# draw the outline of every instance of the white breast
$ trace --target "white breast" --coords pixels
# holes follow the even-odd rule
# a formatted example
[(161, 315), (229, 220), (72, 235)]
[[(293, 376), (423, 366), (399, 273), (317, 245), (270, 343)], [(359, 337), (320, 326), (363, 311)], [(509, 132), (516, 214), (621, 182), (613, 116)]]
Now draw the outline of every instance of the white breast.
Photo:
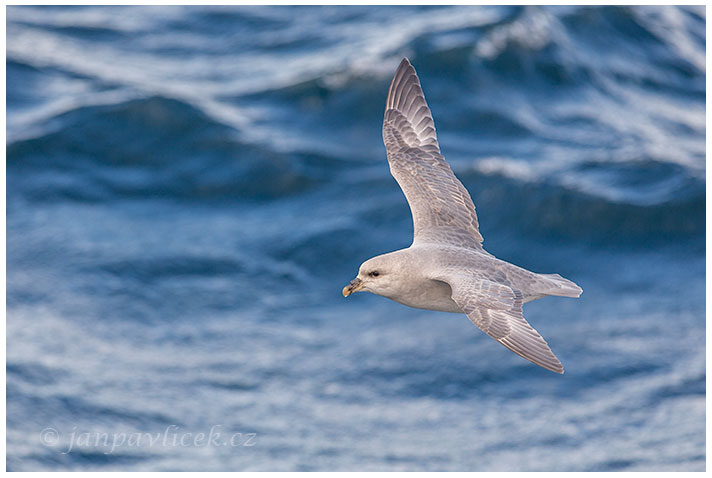
[(451, 298), (451, 289), (449, 285), (444, 282), (435, 280), (425, 279), (421, 281), (409, 281), (409, 286), (407, 291), (399, 291), (400, 293), (390, 298), (398, 302), (411, 307), (430, 310), (459, 313), (463, 313), (461, 309)]

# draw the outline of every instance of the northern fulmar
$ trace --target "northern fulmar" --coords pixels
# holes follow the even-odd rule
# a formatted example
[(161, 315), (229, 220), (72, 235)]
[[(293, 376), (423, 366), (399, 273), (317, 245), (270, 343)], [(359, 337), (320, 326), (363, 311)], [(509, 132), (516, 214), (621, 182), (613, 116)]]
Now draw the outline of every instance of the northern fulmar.
[(409, 204), (413, 218), (414, 236), (410, 247), (371, 258), (361, 265), (357, 276), (342, 291), (345, 297), (362, 290), (386, 297), (410, 307), (465, 314), (481, 330), (515, 353), (539, 366), (557, 373), (563, 373), (563, 367), (539, 333), (524, 319), (522, 307), (524, 303), (546, 296), (580, 297), (582, 290), (579, 286), (557, 274), (541, 274), (532, 272), (497, 258), (483, 249), (475, 207), (467, 190), (456, 177), (440, 152), (433, 120), (415, 70), (405, 57), (395, 72), (388, 92), (382, 132), (391, 173), (399, 184)]

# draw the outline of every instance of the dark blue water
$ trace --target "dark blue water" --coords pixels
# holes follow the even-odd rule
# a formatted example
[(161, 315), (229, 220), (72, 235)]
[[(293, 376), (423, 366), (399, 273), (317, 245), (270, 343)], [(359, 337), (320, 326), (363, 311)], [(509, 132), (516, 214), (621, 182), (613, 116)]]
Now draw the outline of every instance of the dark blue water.
[[(289, 8), (7, 7), (7, 467), (11, 470), (704, 470), (705, 459), (705, 10), (696, 8), (560, 7), (313, 7)], [(481, 333), (464, 316), (416, 310), (364, 293), (345, 300), (339, 293), (365, 258), (409, 245), (412, 229), (408, 206), (388, 170), (380, 131), (387, 86), (403, 55), (416, 66), (436, 121), (443, 153), (474, 198), (487, 249), (499, 257), (537, 272), (562, 274), (584, 287), (580, 300), (549, 298), (526, 305), (525, 313), (562, 361), (567, 373), (560, 377), (521, 359)], [(234, 443), (190, 441), (214, 429)]]

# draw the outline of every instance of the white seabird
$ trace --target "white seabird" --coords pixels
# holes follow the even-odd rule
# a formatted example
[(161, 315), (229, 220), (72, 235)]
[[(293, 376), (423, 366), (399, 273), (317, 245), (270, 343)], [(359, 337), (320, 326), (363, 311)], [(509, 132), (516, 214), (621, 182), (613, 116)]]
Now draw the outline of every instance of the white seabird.
[(415, 308), (466, 314), (473, 323), (487, 334), (512, 351), (537, 365), (557, 373), (563, 373), (563, 367), (544, 339), (523, 317), (522, 304), (546, 296), (580, 297), (582, 288), (557, 274), (538, 274), (498, 259), (483, 249), (474, 205), (468, 192), (453, 173), (440, 151), (432, 116), (425, 100), (417, 74), (405, 57), (396, 71), (388, 92), (383, 127), (383, 136), (391, 172), (405, 195), (413, 214), (414, 236), (411, 247), (371, 258), (360, 266), (358, 276), (342, 289), (345, 297), (362, 290), (374, 293)]

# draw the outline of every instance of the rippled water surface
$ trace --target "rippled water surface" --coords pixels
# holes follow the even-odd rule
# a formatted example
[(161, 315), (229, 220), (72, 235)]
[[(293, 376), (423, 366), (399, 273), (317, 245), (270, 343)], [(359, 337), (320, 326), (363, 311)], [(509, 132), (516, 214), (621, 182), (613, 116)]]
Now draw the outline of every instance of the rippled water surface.
[[(12, 470), (704, 470), (705, 462), (705, 8), (362, 7), (7, 7), (7, 469)], [(366, 293), (344, 300), (339, 293), (365, 258), (409, 245), (413, 227), (406, 201), (389, 173), (380, 134), (386, 91), (394, 70), (404, 55), (416, 66), (436, 121), (442, 151), (475, 200), (486, 248), (498, 257), (538, 272), (563, 274), (584, 287), (580, 300), (549, 298), (526, 305), (525, 313), (562, 361), (567, 373), (560, 377), (524, 361), (481, 333), (464, 316), (411, 309)], [(175, 443), (173, 438), (212, 432), (239, 438), (232, 443)], [(110, 442), (116, 434), (145, 437), (142, 443)], [(149, 433), (162, 439), (148, 445)]]

